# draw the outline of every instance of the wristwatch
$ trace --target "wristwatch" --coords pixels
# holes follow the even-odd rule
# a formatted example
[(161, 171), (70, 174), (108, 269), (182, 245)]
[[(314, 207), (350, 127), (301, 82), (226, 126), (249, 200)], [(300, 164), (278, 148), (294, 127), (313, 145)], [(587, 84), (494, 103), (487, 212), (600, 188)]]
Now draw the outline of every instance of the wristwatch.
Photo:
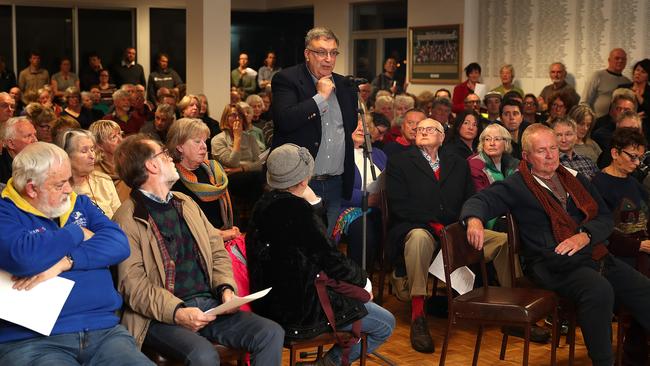
[(586, 228), (582, 227), (581, 226), (578, 230), (579, 233), (585, 233), (588, 237), (590, 241), (592, 239), (592, 235), (591, 234)]

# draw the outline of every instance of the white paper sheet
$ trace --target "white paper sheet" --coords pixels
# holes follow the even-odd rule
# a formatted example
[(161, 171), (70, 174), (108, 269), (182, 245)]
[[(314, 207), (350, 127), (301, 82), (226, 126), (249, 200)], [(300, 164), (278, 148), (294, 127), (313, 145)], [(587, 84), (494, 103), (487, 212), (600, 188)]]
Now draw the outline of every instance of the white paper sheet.
[[(451, 284), (452, 288), (462, 295), (472, 290), (475, 279), (475, 275), (468, 267), (464, 266), (456, 269), (450, 276)], [(443, 259), (442, 254), (440, 250), (430, 267), (428, 271), (442, 281), (445, 282)]]
[(228, 311), (239, 307), (245, 304), (263, 297), (267, 295), (271, 291), (272, 287), (267, 288), (267, 289), (242, 297), (235, 296), (232, 300), (228, 302), (206, 311), (203, 313), (210, 315), (220, 315)]
[(12, 289), (14, 283), (11, 279), (11, 274), (0, 270), (0, 318), (22, 326), (44, 335), (49, 336), (56, 321), (74, 285), (74, 281), (60, 277), (53, 278), (39, 284), (28, 292), (24, 290), (20, 291)]
[(484, 99), (487, 92), (487, 88), (486, 84), (477, 83), (476, 85), (475, 83), (474, 93), (479, 96), (481, 101)]

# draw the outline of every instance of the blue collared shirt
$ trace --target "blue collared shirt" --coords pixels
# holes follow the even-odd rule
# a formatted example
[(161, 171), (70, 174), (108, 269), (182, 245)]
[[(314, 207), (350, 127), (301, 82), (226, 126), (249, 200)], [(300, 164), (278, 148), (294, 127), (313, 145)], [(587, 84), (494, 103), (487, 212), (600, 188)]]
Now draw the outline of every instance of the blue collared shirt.
[[(344, 170), (345, 148), (345, 133), (343, 125), (343, 118), (336, 94), (334, 89), (327, 100), (318, 93), (312, 97), (316, 103), (320, 112), (322, 130), (320, 143), (314, 166), (314, 175), (342, 175)], [(313, 81), (315, 84), (319, 81), (314, 75), (310, 73)]]

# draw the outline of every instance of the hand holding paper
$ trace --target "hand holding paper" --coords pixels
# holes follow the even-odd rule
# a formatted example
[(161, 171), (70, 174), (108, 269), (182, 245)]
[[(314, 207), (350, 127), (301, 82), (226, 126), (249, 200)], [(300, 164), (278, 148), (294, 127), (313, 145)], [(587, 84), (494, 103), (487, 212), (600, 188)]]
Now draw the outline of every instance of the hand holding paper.
[(267, 295), (271, 291), (271, 287), (266, 289), (243, 297), (234, 296), (229, 300), (214, 308), (205, 311), (205, 314), (212, 315), (219, 315), (228, 313), (239, 308), (240, 306), (263, 297)]

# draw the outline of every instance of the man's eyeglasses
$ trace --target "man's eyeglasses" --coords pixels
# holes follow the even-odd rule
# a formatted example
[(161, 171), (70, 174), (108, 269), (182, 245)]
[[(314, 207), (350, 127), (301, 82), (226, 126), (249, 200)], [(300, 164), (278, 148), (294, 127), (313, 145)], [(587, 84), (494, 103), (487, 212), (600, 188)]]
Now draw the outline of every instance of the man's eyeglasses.
[(15, 109), (15, 104), (9, 103), (3, 102), (5, 103), (0, 103), (0, 109)]
[(324, 50), (313, 50), (308, 48), (307, 50), (313, 53), (318, 57), (323, 59), (327, 57), (328, 55), (332, 58), (336, 58), (341, 53), (337, 50), (328, 51)]
[(640, 156), (635, 154), (633, 154), (621, 149), (620, 151), (626, 155), (627, 155), (631, 162), (636, 162), (640, 160)]
[(161, 151), (157, 153), (152, 156), (152, 159), (154, 159), (159, 156), (165, 154), (163, 155), (169, 158), (170, 156), (171, 158), (169, 150), (166, 147), (165, 146)]
[(435, 127), (431, 126), (427, 127), (418, 127), (416, 128), (416, 132), (421, 134), (424, 133), (432, 134), (435, 132), (437, 132), (441, 134), (444, 132)]

